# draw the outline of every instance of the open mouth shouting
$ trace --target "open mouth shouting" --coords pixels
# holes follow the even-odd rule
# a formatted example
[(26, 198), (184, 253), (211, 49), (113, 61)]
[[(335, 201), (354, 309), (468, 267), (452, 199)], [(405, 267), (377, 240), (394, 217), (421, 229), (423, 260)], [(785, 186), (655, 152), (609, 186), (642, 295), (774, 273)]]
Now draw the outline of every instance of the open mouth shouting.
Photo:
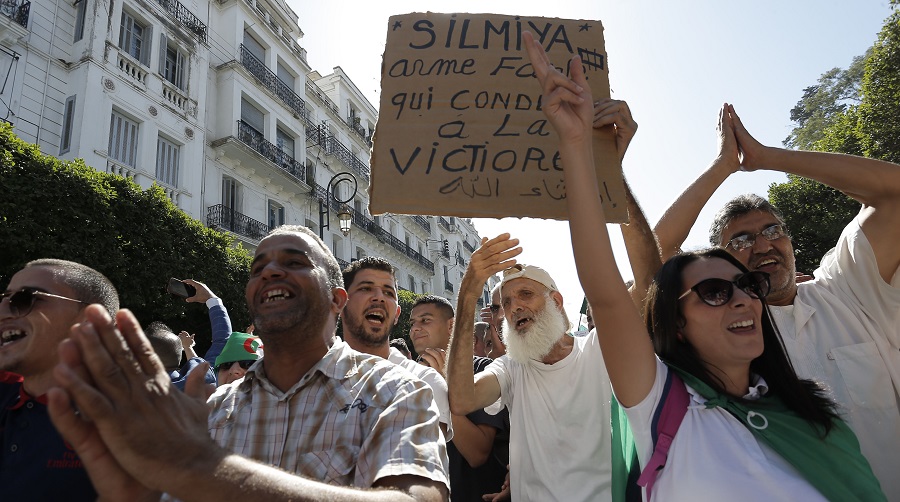
[(265, 304), (270, 303), (282, 301), (294, 297), (294, 295), (289, 291), (283, 288), (274, 288), (263, 293), (261, 303)]
[(365, 312), (364, 317), (369, 324), (375, 326), (380, 326), (384, 325), (386, 318), (386, 313), (383, 309), (379, 308), (370, 308)]
[(6, 346), (14, 343), (20, 340), (25, 338), (27, 335), (23, 330), (10, 328), (11, 329), (4, 329), (0, 334), (0, 346)]

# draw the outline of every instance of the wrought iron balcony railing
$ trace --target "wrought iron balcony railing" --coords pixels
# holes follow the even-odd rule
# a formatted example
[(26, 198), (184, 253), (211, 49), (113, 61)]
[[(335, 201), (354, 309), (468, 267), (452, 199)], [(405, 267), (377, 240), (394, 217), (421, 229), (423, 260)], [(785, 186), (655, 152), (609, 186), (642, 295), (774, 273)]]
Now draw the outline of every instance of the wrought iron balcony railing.
[(442, 217), (438, 217), (438, 221), (441, 227), (442, 227), (448, 232), (452, 231), (450, 222), (446, 219)]
[(472, 253), (476, 250), (475, 246), (471, 244), (467, 241), (463, 241), (463, 246), (471, 253)]
[(317, 101), (333, 113), (339, 117), (340, 116), (340, 112), (336, 104), (313, 82), (307, 79), (306, 86), (307, 91), (315, 97)]
[(445, 290), (451, 292), (451, 294), (454, 290), (453, 284), (449, 281), (450, 280), (445, 279), (444, 284)]
[(307, 127), (306, 134), (307, 140), (311, 141), (315, 144), (323, 148), (327, 155), (333, 155), (368, 182), (370, 175), (369, 167), (363, 162), (335, 137), (327, 132), (327, 130), (324, 126), (320, 125), (314, 128)]
[(173, 18), (181, 23), (187, 29), (195, 34), (201, 42), (207, 42), (207, 29), (206, 25), (180, 2), (177, 0), (156, 0), (170, 15)]
[(413, 221), (423, 228), (425, 230), (430, 233), (431, 229), (429, 221), (425, 218), (421, 216), (417, 215), (412, 216)]
[(307, 108), (304, 100), (298, 95), (261, 61), (254, 55), (242, 44), (240, 45), (241, 59), (241, 63), (254, 77), (258, 82), (272, 92), (291, 110), (301, 117), (305, 123), (309, 123), (309, 119), (310, 112)]
[(232, 232), (259, 241), (269, 232), (269, 227), (264, 223), (249, 217), (233, 209), (221, 204), (208, 207), (207, 226), (211, 228), (215, 228)]
[(367, 133), (365, 128), (361, 126), (361, 121), (360, 117), (356, 116), (349, 116), (346, 122), (348, 126), (352, 130), (362, 139), (365, 141), (367, 138)]
[(19, 4), (18, 0), (0, 0), (0, 14), (12, 20), (27, 29), (30, 13), (31, 1), (26, 1)]
[(306, 178), (306, 166), (302, 163), (296, 160), (290, 155), (277, 146), (266, 140), (262, 134), (254, 128), (242, 120), (238, 120), (238, 139), (274, 163), (280, 168), (293, 177), (299, 182), (305, 182)]

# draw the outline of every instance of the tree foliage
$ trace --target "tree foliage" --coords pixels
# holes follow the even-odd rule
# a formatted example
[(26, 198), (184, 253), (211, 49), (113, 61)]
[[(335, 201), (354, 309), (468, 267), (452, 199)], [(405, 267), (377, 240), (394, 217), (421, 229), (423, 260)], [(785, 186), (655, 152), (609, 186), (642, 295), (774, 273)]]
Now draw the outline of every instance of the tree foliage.
[(59, 258), (83, 263), (105, 274), (118, 289), (122, 306), (131, 309), (144, 326), (153, 321), (162, 321), (176, 331), (184, 329), (197, 334), (198, 353), (203, 353), (210, 343), (210, 326), (205, 306), (187, 303), (164, 291), (169, 277), (191, 278), (204, 282), (221, 298), (228, 309), (236, 329), (241, 330), (250, 323), (243, 292), (248, 277), (250, 257), (245, 250), (233, 246), (232, 238), (189, 217), (170, 201), (158, 186), (144, 191), (132, 181), (119, 176), (99, 172), (80, 161), (64, 162), (40, 152), (38, 148), (17, 138), (9, 125), (0, 126), (0, 185), (5, 196), (0, 202), (0, 239), (5, 244), (0, 251), (0, 281), (5, 287), (12, 275), (29, 261), (40, 258)]
[(844, 227), (860, 207), (859, 203), (834, 189), (804, 177), (788, 174), (788, 183), (774, 184), (770, 185), (768, 193), (770, 202), (782, 211), (794, 245), (797, 271), (810, 273), (817, 268), (821, 258), (837, 241)]
[[(791, 119), (797, 124), (784, 143), (786, 147), (864, 156), (899, 163), (900, 159), (900, 116), (897, 112), (900, 101), (900, 12), (895, 10), (887, 19), (874, 46), (863, 56), (856, 57), (848, 70), (833, 69), (823, 74), (816, 85), (804, 89), (802, 98), (791, 111)], [(842, 229), (859, 210), (861, 204), (838, 191), (813, 181), (790, 175), (788, 183), (772, 184), (769, 189), (769, 200), (785, 214), (796, 247), (798, 271), (810, 272), (816, 268), (822, 255), (834, 245)]]

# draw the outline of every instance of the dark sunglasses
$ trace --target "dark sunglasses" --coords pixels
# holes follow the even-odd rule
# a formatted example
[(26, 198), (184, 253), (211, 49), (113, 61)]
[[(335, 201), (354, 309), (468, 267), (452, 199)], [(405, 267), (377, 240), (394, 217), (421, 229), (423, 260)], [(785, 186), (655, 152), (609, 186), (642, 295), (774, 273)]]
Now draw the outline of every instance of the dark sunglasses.
[(762, 299), (766, 297), (770, 290), (769, 273), (755, 271), (743, 274), (733, 281), (717, 278), (712, 278), (701, 281), (680, 295), (678, 299), (683, 299), (694, 290), (703, 302), (711, 306), (721, 306), (727, 304), (734, 294), (735, 285), (753, 298)]
[(499, 304), (491, 304), (489, 308), (490, 308), (490, 310), (493, 314), (497, 314), (499, 311), (501, 307)]
[(28, 315), (31, 311), (35, 303), (37, 296), (59, 299), (70, 301), (83, 304), (90, 304), (84, 301), (48, 293), (30, 288), (24, 288), (18, 291), (4, 293), (0, 294), (0, 302), (8, 298), (9, 300), (9, 308), (14, 317), (20, 317)]
[(232, 367), (233, 363), (237, 362), (242, 369), (247, 370), (257, 361), (253, 360), (241, 360), (239, 361), (232, 361), (220, 364), (216, 368), (216, 372), (223, 371), (223, 370), (227, 371)]
[(736, 251), (741, 251), (751, 247), (755, 244), (757, 236), (761, 236), (771, 242), (787, 235), (782, 225), (780, 224), (775, 224), (767, 227), (761, 231), (754, 234), (746, 234), (740, 235), (731, 239), (726, 243), (725, 247), (731, 246)]

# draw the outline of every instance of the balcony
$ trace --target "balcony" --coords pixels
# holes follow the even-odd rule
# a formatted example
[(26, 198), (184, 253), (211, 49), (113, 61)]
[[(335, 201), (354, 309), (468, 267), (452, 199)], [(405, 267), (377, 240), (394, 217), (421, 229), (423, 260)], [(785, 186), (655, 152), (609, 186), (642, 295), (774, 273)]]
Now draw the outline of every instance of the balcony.
[(444, 284), (445, 291), (452, 292), (450, 293), (454, 292), (454, 288), (452, 283), (447, 279), (445, 279)]
[(425, 218), (421, 216), (417, 215), (412, 215), (411, 217), (413, 221), (421, 227), (430, 234), (431, 229), (429, 221)]
[(0, 3), (0, 15), (11, 20), (16, 24), (27, 29), (30, 13), (31, 2), (27, 1), (20, 3), (16, 0), (2, 0)]
[(315, 97), (317, 101), (327, 109), (340, 118), (340, 112), (336, 104), (311, 80), (306, 80), (306, 91), (314, 97)]
[(269, 231), (268, 225), (247, 216), (231, 208), (220, 204), (208, 207), (207, 224), (208, 227), (220, 230), (226, 230), (239, 235), (258, 241), (262, 239)]
[(476, 250), (475, 246), (471, 244), (467, 241), (463, 241), (462, 243), (464, 248), (470, 252), (471, 253), (472, 253)]
[(350, 263), (340, 258), (336, 258), (337, 261), (342, 271), (347, 268), (350, 264)]
[(306, 166), (302, 163), (296, 160), (286, 152), (277, 146), (266, 140), (262, 134), (244, 121), (238, 119), (238, 139), (245, 144), (267, 159), (271, 161), (288, 174), (299, 182), (303, 182), (306, 178)]
[(447, 232), (452, 232), (453, 230), (452, 226), (448, 220), (444, 218), (439, 216), (438, 219), (439, 225), (444, 228)]
[(466, 263), (462, 256), (458, 253), (455, 257), (457, 265), (461, 266), (462, 268), (466, 268)]
[(276, 96), (290, 109), (307, 123), (311, 120), (309, 117), (310, 113), (305, 104), (304, 100), (298, 95), (287, 85), (261, 61), (255, 56), (242, 44), (240, 45), (241, 61), (242, 65), (259, 83), (270, 91)]
[(339, 159), (345, 166), (354, 171), (359, 175), (367, 182), (370, 180), (369, 167), (363, 162), (335, 137), (327, 132), (327, 130), (324, 126), (320, 125), (313, 128), (307, 127), (306, 132), (307, 140), (318, 146), (322, 147), (326, 155), (333, 155)]
[(349, 128), (355, 133), (364, 141), (368, 142), (368, 138), (366, 129), (361, 125), (361, 118), (357, 116), (352, 116), (348, 117), (346, 122)]
[[(403, 254), (433, 274), (434, 272), (434, 264), (418, 252), (399, 239), (390, 234), (390, 232), (380, 226), (373, 220), (369, 218), (362, 213), (353, 208), (349, 208), (352, 216), (353, 228), (358, 228), (374, 236), (382, 243), (389, 245), (402, 254)], [(325, 201), (327, 197), (326, 189), (320, 185), (316, 184), (310, 195), (321, 201)], [(330, 205), (333, 210), (340, 210), (343, 205), (328, 197)]]
[(207, 28), (205, 24), (191, 12), (178, 0), (156, 0), (171, 17), (182, 24), (188, 30), (195, 34), (200, 42), (206, 43), (207, 39)]

